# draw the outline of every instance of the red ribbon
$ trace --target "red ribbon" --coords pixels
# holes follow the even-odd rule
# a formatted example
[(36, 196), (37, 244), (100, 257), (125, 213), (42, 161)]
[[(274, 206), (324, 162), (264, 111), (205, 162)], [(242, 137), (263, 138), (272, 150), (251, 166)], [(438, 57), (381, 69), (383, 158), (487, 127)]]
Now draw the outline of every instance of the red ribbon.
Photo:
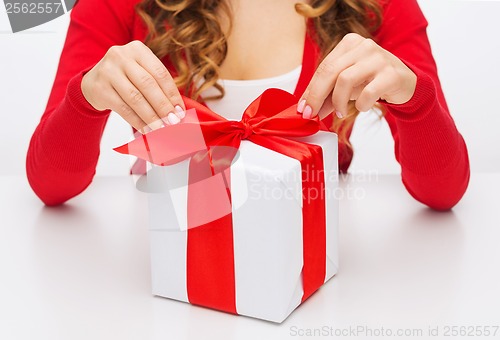
[[(181, 123), (164, 127), (137, 138), (129, 143), (113, 149), (121, 153), (133, 155), (157, 165), (171, 165), (191, 157), (189, 165), (188, 208), (187, 277), (188, 298), (191, 303), (229, 312), (236, 313), (233, 245), (231, 205), (230, 174), (229, 168), (243, 139), (300, 161), (302, 169), (303, 213), (303, 301), (323, 284), (326, 270), (326, 232), (325, 189), (322, 150), (320, 146), (297, 141), (289, 138), (313, 135), (321, 129), (319, 120), (304, 119), (297, 111), (295, 96), (279, 89), (268, 89), (247, 107), (241, 121), (229, 121), (213, 112), (203, 105), (187, 97), (183, 97), (187, 110), (191, 109)], [(309, 197), (309, 193), (315, 193), (314, 200)]]

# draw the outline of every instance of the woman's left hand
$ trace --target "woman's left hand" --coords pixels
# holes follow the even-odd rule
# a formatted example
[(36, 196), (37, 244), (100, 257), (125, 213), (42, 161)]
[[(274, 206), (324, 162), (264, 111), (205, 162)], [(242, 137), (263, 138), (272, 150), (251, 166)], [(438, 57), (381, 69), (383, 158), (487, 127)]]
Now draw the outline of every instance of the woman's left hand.
[(348, 102), (354, 99), (356, 108), (360, 111), (366, 111), (373, 107), (376, 102), (381, 99), (393, 104), (403, 104), (411, 99), (415, 91), (417, 79), (416, 75), (398, 58), (378, 45), (372, 39), (367, 39), (355, 33), (349, 33), (341, 41), (324, 59), (318, 67), (315, 73), (298, 104), (298, 112), (302, 114), (304, 118), (308, 119), (319, 114), (321, 119), (334, 111), (340, 119), (345, 117), (348, 110)]

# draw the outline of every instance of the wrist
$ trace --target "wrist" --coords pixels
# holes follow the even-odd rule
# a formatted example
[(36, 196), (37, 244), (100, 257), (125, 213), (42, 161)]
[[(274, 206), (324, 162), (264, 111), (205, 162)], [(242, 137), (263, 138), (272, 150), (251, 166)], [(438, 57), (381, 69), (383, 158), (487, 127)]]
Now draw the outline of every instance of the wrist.
[(112, 111), (108, 109), (100, 110), (95, 108), (87, 99), (84, 93), (84, 78), (87, 73), (92, 68), (88, 68), (83, 70), (78, 73), (69, 81), (67, 89), (67, 95), (70, 102), (73, 107), (80, 112), (85, 115), (94, 116), (98, 116), (100, 117), (110, 115), (108, 114)]
[(391, 103), (387, 101), (381, 101), (387, 108), (390, 114), (399, 120), (404, 121), (415, 121), (424, 118), (431, 110), (433, 106), (437, 104), (437, 98), (436, 87), (431, 77), (427, 74), (416, 67), (405, 62), (405, 63), (413, 73), (414, 77), (413, 81), (415, 82), (414, 90), (409, 99), (402, 103)]

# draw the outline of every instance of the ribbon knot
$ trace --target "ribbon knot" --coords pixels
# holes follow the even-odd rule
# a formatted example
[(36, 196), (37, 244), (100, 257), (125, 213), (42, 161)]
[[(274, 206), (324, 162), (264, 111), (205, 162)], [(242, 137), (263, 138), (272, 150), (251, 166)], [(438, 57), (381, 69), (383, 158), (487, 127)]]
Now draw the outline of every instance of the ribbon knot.
[(246, 139), (251, 135), (254, 133), (252, 126), (247, 122), (249, 121), (241, 121), (241, 122), (243, 126), (244, 131), (242, 137), (241, 135), (241, 139)]

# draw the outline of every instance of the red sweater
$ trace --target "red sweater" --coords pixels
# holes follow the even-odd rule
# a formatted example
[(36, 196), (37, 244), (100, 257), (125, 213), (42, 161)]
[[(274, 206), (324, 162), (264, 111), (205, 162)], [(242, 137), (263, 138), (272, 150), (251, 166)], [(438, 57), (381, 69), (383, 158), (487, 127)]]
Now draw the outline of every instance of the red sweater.
[[(79, 194), (92, 182), (99, 155), (101, 135), (111, 111), (96, 111), (84, 98), (81, 91), (82, 76), (100, 60), (111, 46), (125, 44), (133, 40), (144, 41), (147, 31), (139, 16), (135, 13), (134, 6), (139, 0), (80, 0), (72, 10), (70, 23), (56, 76), (46, 109), (32, 137), (27, 156), (27, 174), (30, 185), (43, 202), (48, 205), (58, 205)], [(417, 200), (435, 209), (446, 210), (454, 206), (464, 194), (469, 180), (469, 164), (466, 146), (451, 117), (441, 88), (426, 32), (427, 22), (415, 0), (391, 0), (384, 6), (383, 24), (373, 38), (378, 44), (398, 57), (417, 74), (417, 84), (415, 93), (408, 103), (400, 105), (384, 104), (387, 108), (386, 118), (395, 141), (395, 155), (402, 168), (402, 180), (409, 193)], [(300, 96), (314, 73), (316, 53), (305, 53), (304, 58), (303, 73), (297, 86), (296, 95)], [(346, 171), (353, 155), (340, 145), (339, 161), (341, 170)], [(167, 60), (162, 61), (171, 69)]]

